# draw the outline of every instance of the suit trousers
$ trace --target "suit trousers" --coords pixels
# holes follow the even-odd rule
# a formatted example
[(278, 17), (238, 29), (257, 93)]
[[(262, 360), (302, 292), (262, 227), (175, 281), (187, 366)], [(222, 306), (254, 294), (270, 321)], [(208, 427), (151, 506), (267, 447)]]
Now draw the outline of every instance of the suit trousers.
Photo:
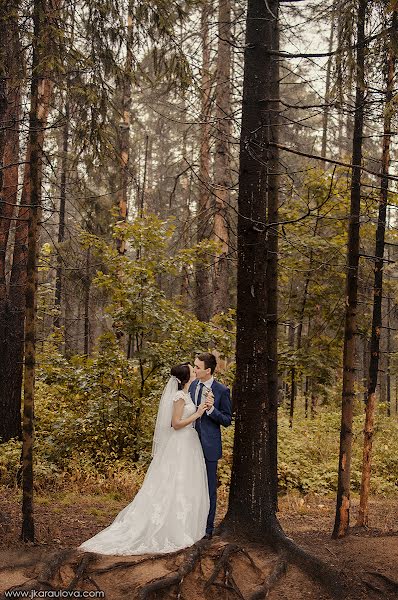
[(216, 511), (217, 493), (217, 469), (218, 461), (209, 461), (205, 459), (207, 473), (209, 493), (210, 503), (210, 508), (207, 521), (206, 529), (206, 533), (212, 533), (214, 528), (214, 523)]

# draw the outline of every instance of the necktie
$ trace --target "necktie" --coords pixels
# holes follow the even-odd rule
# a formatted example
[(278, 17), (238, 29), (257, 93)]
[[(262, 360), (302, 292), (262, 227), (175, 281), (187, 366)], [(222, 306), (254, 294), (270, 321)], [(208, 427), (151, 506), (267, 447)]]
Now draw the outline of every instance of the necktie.
[(202, 397), (204, 386), (203, 382), (202, 384), (201, 382), (199, 385), (199, 391), (197, 395), (197, 399), (196, 406), (198, 407), (200, 405)]
[[(202, 397), (204, 387), (204, 383), (200, 383), (199, 386), (199, 391), (197, 395), (196, 403), (197, 409), (199, 405), (200, 405)], [(200, 437), (201, 431), (201, 418), (197, 418), (195, 422), (195, 427)]]

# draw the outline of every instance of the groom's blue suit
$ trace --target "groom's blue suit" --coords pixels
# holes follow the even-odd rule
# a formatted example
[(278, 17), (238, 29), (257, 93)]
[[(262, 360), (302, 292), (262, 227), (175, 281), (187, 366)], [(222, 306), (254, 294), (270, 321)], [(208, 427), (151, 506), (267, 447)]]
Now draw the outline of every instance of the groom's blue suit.
[[(210, 502), (210, 508), (206, 528), (206, 533), (212, 533), (214, 526), (214, 521), (216, 509), (217, 489), (217, 462), (222, 456), (221, 434), (220, 425), (227, 427), (231, 424), (232, 416), (232, 409), (229, 389), (218, 381), (214, 380), (211, 386), (211, 390), (214, 396), (214, 407), (209, 416), (206, 411), (201, 418), (195, 421), (195, 427), (199, 435), (204, 454), (207, 472)], [(197, 387), (202, 385), (199, 380), (195, 380), (190, 386), (189, 391), (195, 404), (200, 404), (202, 394), (200, 388), (197, 394)]]

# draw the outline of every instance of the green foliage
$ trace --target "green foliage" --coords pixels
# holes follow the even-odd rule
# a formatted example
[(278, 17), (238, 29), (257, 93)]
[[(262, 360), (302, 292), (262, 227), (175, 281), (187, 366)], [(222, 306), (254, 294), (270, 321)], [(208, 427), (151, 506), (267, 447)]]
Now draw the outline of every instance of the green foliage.
[[(114, 230), (114, 237), (125, 241), (129, 249), (129, 255), (120, 255), (114, 247), (97, 237), (86, 233), (82, 234), (83, 243), (91, 247), (106, 265), (106, 270), (98, 272), (94, 282), (112, 298), (106, 311), (112, 315), (116, 335), (130, 335), (135, 341), (135, 357), (140, 368), (148, 371), (188, 359), (196, 351), (211, 347), (216, 348), (223, 354), (232, 354), (234, 325), (232, 312), (219, 316), (212, 323), (204, 323), (197, 320), (194, 315), (185, 310), (179, 296), (167, 297), (160, 284), (163, 278), (176, 277), (185, 269), (192, 270), (197, 261), (204, 265), (218, 245), (209, 240), (171, 254), (169, 245), (175, 228), (170, 221), (161, 220), (157, 216), (149, 214), (130, 223), (119, 223)], [(145, 374), (142, 378), (142, 386), (146, 380)]]
[[(344, 309), (345, 248), (347, 240), (346, 221), (340, 216), (345, 214), (349, 203), (349, 191), (344, 173), (332, 173), (314, 170), (307, 173), (294, 192), (294, 202), (282, 207), (281, 220), (294, 221), (284, 227), (281, 243), (281, 255), (283, 259), (280, 280), (281, 314), (284, 314), (284, 321), (291, 323), (294, 328), (296, 343), (291, 345), (288, 328), (280, 340), (280, 368), (281, 374), (294, 366), (297, 373), (311, 376), (315, 385), (335, 385), (337, 369), (341, 366), (343, 325), (341, 316)], [(296, 222), (308, 209), (312, 212), (305, 220)], [(301, 328), (300, 348), (296, 348), (300, 322)]]
[(12, 439), (7, 442), (0, 445), (0, 482), (4, 485), (15, 485), (17, 481), (17, 476), (20, 463), (22, 443), (16, 440)]
[(76, 356), (66, 359), (56, 349), (55, 345), (49, 345), (45, 352), (46, 359), (39, 373), (37, 413), (37, 436), (44, 444), (48, 460), (55, 463), (61, 468), (65, 468), (73, 456), (102, 468), (110, 462), (136, 456), (142, 443), (139, 422), (141, 412), (145, 406), (145, 399), (140, 395), (135, 365), (126, 359), (118, 346), (113, 333), (101, 337), (100, 346), (91, 358)]
[[(296, 416), (293, 428), (290, 430), (288, 415), (282, 410), (279, 415), (279, 438), (278, 453), (279, 487), (281, 491), (297, 490), (303, 493), (315, 492), (323, 494), (336, 491), (339, 446), (340, 413), (323, 410), (316, 418), (312, 419)], [(376, 420), (372, 465), (371, 492), (379, 494), (392, 494), (397, 492), (398, 482), (398, 459), (395, 448), (398, 431), (398, 422), (379, 413)], [(362, 414), (355, 417), (352, 465), (352, 490), (359, 493), (361, 478), (362, 454), (363, 437), (362, 430), (364, 418)]]
[[(309, 493), (332, 494), (336, 493), (340, 422), (341, 414), (337, 411), (323, 410), (313, 419), (306, 419), (302, 416), (296, 415), (293, 428), (289, 428), (289, 415), (281, 408), (278, 415), (278, 477), (280, 493), (295, 491), (305, 494)], [(371, 493), (385, 495), (397, 494), (398, 485), (398, 457), (395, 449), (398, 432), (398, 423), (396, 419), (387, 417), (381, 413), (383, 407), (379, 405), (379, 414), (376, 419), (372, 464)], [(354, 418), (354, 434), (352, 468), (352, 491), (359, 494), (361, 477), (363, 434), (362, 436), (363, 414)], [(234, 427), (222, 430), (223, 444), (223, 457), (219, 464), (219, 483), (224, 488), (228, 488), (231, 474)]]
[[(169, 248), (174, 229), (174, 225), (151, 214), (130, 223), (119, 223), (114, 229), (114, 237), (125, 241), (128, 247), (127, 255), (120, 255), (115, 248), (93, 234), (82, 233), (82, 245), (90, 249), (102, 267), (96, 274), (94, 284), (104, 291), (109, 301), (107, 311), (113, 322), (113, 330), (101, 336), (97, 347), (90, 357), (80, 355), (65, 357), (62, 353), (62, 331), (47, 339), (40, 356), (37, 380), (36, 421), (37, 477), (50, 480), (59, 472), (85, 471), (89, 474), (97, 472), (104, 474), (110, 469), (127, 468), (138, 462), (147, 462), (150, 456), (152, 435), (160, 396), (171, 366), (194, 357), (195, 352), (215, 348), (222, 354), (232, 354), (234, 338), (234, 317), (232, 312), (218, 315), (209, 323), (200, 322), (182, 306), (179, 296), (168, 297), (161, 286), (162, 278), (171, 275), (176, 278), (183, 269), (192, 269), (197, 261), (204, 262), (216, 246), (211, 242), (203, 242), (191, 248), (184, 248), (173, 254)], [(128, 335), (135, 342), (130, 358), (125, 357)]]

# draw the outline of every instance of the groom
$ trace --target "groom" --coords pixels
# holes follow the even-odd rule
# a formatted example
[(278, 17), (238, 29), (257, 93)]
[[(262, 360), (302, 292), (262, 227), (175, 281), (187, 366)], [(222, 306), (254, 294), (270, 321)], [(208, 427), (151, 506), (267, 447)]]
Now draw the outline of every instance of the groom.
[(213, 374), (217, 364), (214, 354), (204, 352), (197, 355), (193, 365), (197, 379), (191, 384), (189, 392), (197, 408), (202, 401), (206, 403), (206, 410), (201, 417), (194, 422), (200, 439), (204, 454), (207, 472), (210, 502), (210, 508), (206, 528), (206, 538), (212, 538), (216, 510), (217, 488), (217, 464), (222, 455), (220, 424), (227, 428), (231, 423), (232, 417), (232, 411), (229, 388), (214, 379)]

